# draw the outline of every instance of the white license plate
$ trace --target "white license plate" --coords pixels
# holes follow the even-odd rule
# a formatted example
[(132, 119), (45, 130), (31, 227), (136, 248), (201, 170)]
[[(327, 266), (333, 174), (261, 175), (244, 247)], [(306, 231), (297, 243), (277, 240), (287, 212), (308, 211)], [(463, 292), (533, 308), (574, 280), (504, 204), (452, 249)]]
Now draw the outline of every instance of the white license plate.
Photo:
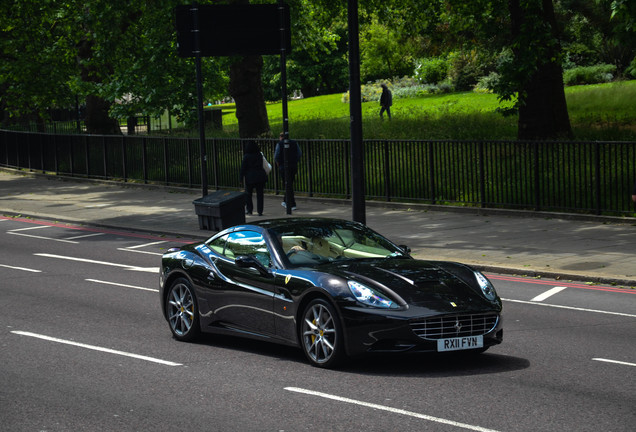
[(479, 348), (483, 348), (483, 335), (477, 336), (462, 337), (439, 339), (437, 342), (437, 352), (462, 350)]

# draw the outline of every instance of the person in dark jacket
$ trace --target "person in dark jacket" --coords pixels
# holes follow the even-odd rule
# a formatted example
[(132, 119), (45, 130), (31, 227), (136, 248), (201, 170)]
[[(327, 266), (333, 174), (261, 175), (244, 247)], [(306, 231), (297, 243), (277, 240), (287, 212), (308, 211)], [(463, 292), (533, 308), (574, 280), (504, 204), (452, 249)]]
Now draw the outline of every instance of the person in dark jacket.
[(391, 115), (390, 108), (392, 105), (392, 94), (385, 83), (381, 84), (382, 89), (382, 93), (380, 97), (380, 106), (381, 104), (380, 115), (381, 119), (383, 119), (383, 114), (385, 110), (390, 121), (391, 119)]
[(245, 183), (246, 199), (246, 214), (253, 214), (253, 204), (252, 195), (254, 190), (256, 190), (257, 211), (259, 216), (263, 215), (264, 203), (264, 187), (268, 177), (263, 167), (263, 156), (256, 142), (252, 141), (248, 141), (244, 149), (244, 155), (242, 161), (240, 172), (240, 180)]
[[(289, 174), (290, 188), (291, 192), (289, 197), (285, 196), (281, 206), (286, 207), (291, 204), (291, 210), (296, 210), (296, 204), (293, 187), (293, 183), (298, 170), (298, 163), (302, 155), (300, 147), (296, 141), (290, 139), (288, 141), (290, 145), (288, 151), (290, 156), (289, 165)], [(284, 145), (285, 135), (282, 131), (280, 134), (280, 139), (275, 148), (274, 159), (285, 186), (285, 153)]]

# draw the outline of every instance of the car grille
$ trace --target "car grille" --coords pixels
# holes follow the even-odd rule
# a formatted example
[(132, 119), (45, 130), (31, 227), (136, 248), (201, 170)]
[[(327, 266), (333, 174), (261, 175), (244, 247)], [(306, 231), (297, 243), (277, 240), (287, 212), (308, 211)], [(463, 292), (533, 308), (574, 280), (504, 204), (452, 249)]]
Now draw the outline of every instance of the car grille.
[(499, 315), (495, 313), (483, 313), (479, 314), (453, 315), (431, 318), (423, 320), (414, 320), (410, 322), (411, 327), (415, 334), (421, 338), (426, 339), (434, 340), (453, 337), (474, 336), (483, 335), (489, 332), (496, 327), (499, 319)]

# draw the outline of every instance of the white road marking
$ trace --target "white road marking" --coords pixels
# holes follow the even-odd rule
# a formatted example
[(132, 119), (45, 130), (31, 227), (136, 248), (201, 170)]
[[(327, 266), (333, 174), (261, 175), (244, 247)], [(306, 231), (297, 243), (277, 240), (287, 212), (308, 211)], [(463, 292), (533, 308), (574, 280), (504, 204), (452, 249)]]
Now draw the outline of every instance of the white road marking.
[(608, 359), (598, 358), (593, 358), (592, 360), (596, 361), (612, 363), (629, 366), (633, 366), (636, 367), (636, 363), (633, 363), (620, 361)]
[(71, 237), (65, 238), (68, 240), (80, 239), (83, 238), (92, 237), (105, 235), (105, 233), (91, 233), (93, 234), (88, 234)]
[(41, 225), (39, 226), (35, 226), (23, 228), (15, 229), (14, 229), (8, 232), (10, 233), (19, 232), (23, 231), (41, 229), (45, 228), (49, 228), (52, 226), (46, 225)]
[(562, 291), (566, 289), (568, 287), (555, 287), (531, 299), (531, 301), (540, 302)]
[(89, 259), (74, 257), (64, 256), (51, 254), (41, 253), (36, 253), (33, 255), (51, 258), (63, 259), (73, 261), (81, 262), (104, 265), (118, 267), (123, 268), (126, 270), (146, 272), (153, 273), (159, 273), (159, 267), (150, 267), (148, 268), (132, 266), (124, 264), (93, 260)]
[(40, 270), (32, 269), (14, 266), (4, 265), (5, 264), (0, 264), (0, 267), (7, 268), (11, 269), (24, 271), (31, 272), (38, 272), (36, 273), (43, 272)]
[(78, 244), (79, 242), (69, 240), (61, 239), (55, 239), (55, 238), (39, 236), (20, 233), (12, 231), (8, 231), (7, 234), (17, 235), (26, 237), (39, 239), (56, 241), (65, 243)]
[(134, 250), (130, 248), (119, 248), (116, 250), (131, 252), (146, 254), (160, 256), (164, 255), (162, 254), (164, 253), (159, 253), (146, 251)]
[(168, 242), (164, 240), (165, 241), (158, 241), (144, 244), (133, 246), (126, 248), (127, 249), (136, 249), (150, 246), (160, 244)]
[(85, 279), (86, 281), (91, 282), (102, 284), (110, 285), (141, 290), (156, 292), (160, 292), (159, 291), (158, 289), (154, 289), (136, 286), (117, 283), (112, 282), (93, 279)]
[(538, 305), (538, 306), (551, 307), (565, 309), (587, 312), (592, 312), (613, 315), (624, 316), (632, 318), (636, 318), (636, 314), (631, 314), (616, 312), (598, 310), (583, 308), (574, 307), (568, 306), (556, 305), (519, 300), (507, 299), (502, 298), (503, 301), (525, 304)]
[(28, 332), (18, 331), (11, 331), (13, 334), (31, 337), (54, 342), (64, 344), (75, 346), (92, 350), (113, 354), (134, 358), (170, 366), (182, 366), (182, 364), (168, 361), (146, 356), (120, 351), (110, 349), (97, 346), (80, 343), (48, 336)]
[(458, 422), (450, 420), (404, 410), (376, 404), (342, 397), (320, 392), (313, 391), (300, 388), (290, 387), (286, 387), (285, 390), (320, 397), (337, 401), (371, 408), (422, 419), (429, 421), (481, 432), (498, 432), (495, 430)]

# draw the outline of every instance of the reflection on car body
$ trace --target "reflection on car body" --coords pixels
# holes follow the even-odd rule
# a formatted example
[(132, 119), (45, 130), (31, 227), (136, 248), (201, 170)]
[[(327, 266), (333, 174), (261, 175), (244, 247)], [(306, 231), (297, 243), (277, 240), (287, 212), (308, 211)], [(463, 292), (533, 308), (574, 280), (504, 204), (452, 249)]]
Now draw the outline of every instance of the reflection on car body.
[(432, 352), (455, 351), (481, 352), (502, 341), (501, 302), (489, 280), (481, 273), (463, 264), (441, 261), (414, 260), (406, 247), (397, 245), (362, 224), (341, 220), (317, 218), (293, 218), (264, 221), (229, 228), (200, 243), (169, 250), (162, 258), (160, 291), (162, 311), (175, 338), (184, 341), (193, 340), (202, 332), (240, 335), (300, 347), (313, 365), (332, 368), (346, 357), (382, 352)]

